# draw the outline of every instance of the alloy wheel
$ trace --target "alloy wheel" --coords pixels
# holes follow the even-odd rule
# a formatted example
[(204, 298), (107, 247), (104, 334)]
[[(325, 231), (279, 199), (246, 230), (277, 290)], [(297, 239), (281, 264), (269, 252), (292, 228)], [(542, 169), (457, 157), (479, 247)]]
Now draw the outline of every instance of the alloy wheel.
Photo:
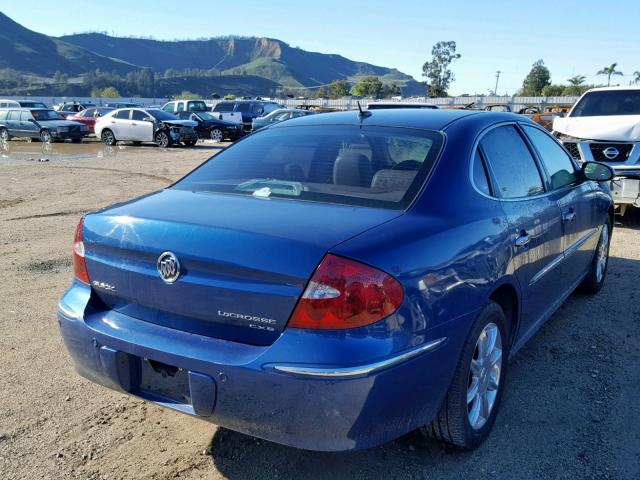
[(1, 129), (0, 130), (0, 141), (8, 141), (9, 137), (9, 135), (7, 129), (3, 128)]
[(102, 139), (104, 144), (109, 145), (113, 145), (115, 142), (115, 138), (113, 134), (110, 130), (106, 130), (102, 132)]
[(47, 143), (51, 142), (51, 133), (47, 130), (43, 130), (40, 135), (41, 141), (45, 143)]
[(223, 132), (219, 129), (215, 129), (211, 130), (210, 134), (210, 138), (214, 141), (217, 142), (221, 142), (223, 139)]
[(596, 280), (599, 284), (601, 282), (604, 276), (606, 270), (608, 258), (609, 242), (609, 226), (605, 223), (602, 230), (597, 252)]
[(159, 132), (156, 137), (156, 142), (159, 147), (164, 148), (168, 147), (169, 143), (169, 139), (168, 135), (164, 132)]
[(488, 323), (481, 332), (477, 340), (471, 361), (468, 378), (467, 399), (468, 420), (473, 429), (478, 430), (482, 428), (488, 420), (493, 408), (497, 396), (501, 378), (502, 360), (502, 342), (500, 330), (496, 324)]

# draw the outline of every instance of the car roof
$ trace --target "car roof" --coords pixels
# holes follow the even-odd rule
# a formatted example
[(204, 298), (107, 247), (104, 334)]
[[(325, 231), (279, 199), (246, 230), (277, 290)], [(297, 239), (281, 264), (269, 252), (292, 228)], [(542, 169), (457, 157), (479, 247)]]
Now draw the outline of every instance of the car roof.
[(363, 125), (426, 129), (433, 130), (443, 130), (452, 123), (462, 119), (473, 118), (482, 124), (489, 124), (504, 121), (531, 121), (525, 117), (513, 113), (470, 110), (422, 109), (381, 109), (366, 112), (366, 116), (360, 117), (357, 111), (353, 111), (326, 113), (319, 115), (310, 115), (296, 118), (275, 125), (269, 128), (286, 128), (294, 126), (311, 125)]
[(640, 86), (636, 85), (634, 86), (624, 86), (602, 87), (598, 87), (590, 89), (585, 93), (591, 92), (598, 91), (621, 91), (627, 90), (632, 91), (636, 91), (640, 90)]

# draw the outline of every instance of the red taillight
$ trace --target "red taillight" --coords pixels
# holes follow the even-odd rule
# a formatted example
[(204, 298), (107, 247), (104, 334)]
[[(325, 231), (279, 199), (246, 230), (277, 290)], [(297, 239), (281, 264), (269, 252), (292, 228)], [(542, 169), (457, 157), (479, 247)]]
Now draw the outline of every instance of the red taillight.
[(402, 302), (404, 295), (402, 287), (398, 281), (386, 273), (355, 261), (328, 254), (324, 258), (316, 270), (296, 307), (289, 323), (290, 327), (313, 329), (343, 329), (357, 327), (374, 323), (386, 317), (398, 309)]
[(85, 257), (83, 238), (83, 231), (84, 217), (82, 217), (79, 222), (75, 232), (73, 247), (73, 265), (75, 277), (83, 282), (90, 284), (90, 281), (86, 266)]

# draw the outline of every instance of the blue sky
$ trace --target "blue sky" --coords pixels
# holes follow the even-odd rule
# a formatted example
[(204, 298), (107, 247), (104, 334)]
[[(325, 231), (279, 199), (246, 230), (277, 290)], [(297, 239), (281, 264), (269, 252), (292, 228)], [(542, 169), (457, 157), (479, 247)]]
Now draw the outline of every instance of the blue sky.
[(441, 40), (455, 40), (463, 57), (452, 66), (456, 79), (450, 93), (486, 93), (494, 87), (496, 70), (502, 70), (498, 94), (515, 93), (534, 60), (542, 58), (551, 71), (553, 81), (559, 83), (574, 75), (585, 75), (589, 84), (607, 80), (594, 74), (604, 66), (616, 61), (625, 77), (614, 77), (615, 82), (625, 85), (629, 83), (633, 72), (640, 69), (640, 1), (611, 0), (607, 2), (590, 0), (476, 1), (451, 0), (438, 2), (413, 0), (381, 1), (336, 1), (244, 0), (240, 2), (181, 0), (175, 3), (156, 0), (112, 0), (105, 2), (62, 0), (47, 2), (31, 0), (1, 0), (0, 10), (28, 28), (54, 36), (85, 31), (105, 31), (117, 35), (152, 36), (159, 39), (182, 39), (226, 35), (269, 36), (311, 51), (340, 54), (351, 59), (396, 68), (421, 80), (421, 65), (429, 58), (433, 44)]

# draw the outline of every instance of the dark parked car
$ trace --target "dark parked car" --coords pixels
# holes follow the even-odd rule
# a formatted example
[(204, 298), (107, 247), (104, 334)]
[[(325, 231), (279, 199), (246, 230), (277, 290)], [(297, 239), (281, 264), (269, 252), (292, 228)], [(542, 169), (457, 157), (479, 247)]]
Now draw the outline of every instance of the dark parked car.
[(95, 125), (98, 118), (108, 113), (113, 110), (113, 108), (97, 107), (91, 107), (83, 110), (72, 115), (68, 115), (66, 118), (69, 120), (81, 123), (87, 126), (89, 133), (94, 133)]
[(256, 131), (262, 128), (290, 119), (308, 115), (315, 114), (314, 111), (302, 109), (292, 109), (284, 108), (275, 110), (268, 114), (267, 115), (255, 118), (252, 123), (252, 130)]
[(253, 119), (267, 114), (283, 106), (274, 102), (251, 100), (242, 100), (240, 101), (224, 101), (217, 103), (211, 111), (223, 114), (227, 112), (238, 112), (242, 115), (242, 120), (245, 130), (249, 131), (252, 127), (252, 123)]
[(53, 110), (59, 113), (64, 117), (74, 114), (83, 110), (87, 108), (94, 108), (97, 106), (91, 102), (63, 102), (58, 104), (54, 105)]
[(112, 109), (129, 108), (134, 108), (141, 107), (141, 105), (135, 103), (123, 102), (108, 102), (104, 104), (104, 107)]
[(306, 449), (343, 450), (375, 446), (418, 428), (450, 444), (470, 449), (480, 444), (492, 430), (504, 390), (509, 360), (577, 287), (594, 295), (605, 283), (614, 212), (612, 198), (603, 183), (613, 176), (608, 166), (590, 161), (578, 166), (552, 136), (533, 122), (516, 114), (451, 110), (401, 109), (323, 114), (298, 118), (264, 129), (227, 148), (168, 188), (84, 216), (75, 233), (73, 260), (75, 279), (57, 307), (60, 330), (79, 373), (94, 382), (250, 435)]
[(232, 141), (239, 139), (244, 135), (244, 131), (241, 125), (221, 120), (207, 112), (181, 112), (176, 115), (181, 119), (194, 121), (198, 124), (195, 128), (200, 138), (210, 139), (219, 142), (228, 139)]
[(16, 109), (12, 110), (0, 110), (0, 140), (6, 141), (13, 137), (18, 137), (37, 138), (44, 142), (69, 139), (75, 142), (80, 142), (84, 136), (88, 134), (87, 126), (80, 123), (63, 119), (57, 112), (47, 109)]
[(30, 100), (12, 100), (0, 99), (0, 109), (5, 109), (28, 108), (49, 109), (44, 103), (36, 101)]

